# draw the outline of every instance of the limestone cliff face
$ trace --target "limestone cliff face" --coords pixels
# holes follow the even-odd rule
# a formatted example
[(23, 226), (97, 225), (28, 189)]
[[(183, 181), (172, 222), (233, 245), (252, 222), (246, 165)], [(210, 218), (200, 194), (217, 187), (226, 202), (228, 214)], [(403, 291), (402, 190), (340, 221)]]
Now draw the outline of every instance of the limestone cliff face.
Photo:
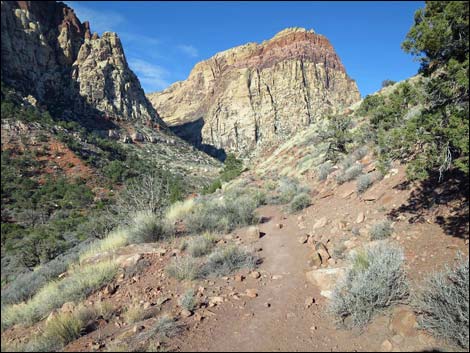
[(349, 78), (340, 60), (329, 41), (323, 36), (301, 28), (291, 28), (280, 32), (271, 39), (260, 44), (251, 43), (222, 52), (205, 61), (199, 63), (194, 67), (187, 80), (175, 83), (166, 90), (148, 95), (149, 99), (167, 124), (174, 127), (176, 132), (196, 145), (210, 145), (242, 155), (250, 155), (255, 149), (275, 145), (329, 113), (336, 112), (359, 100), (360, 95), (355, 82)]
[(163, 124), (152, 106), (147, 99), (136, 76), (129, 68), (118, 36), (113, 33), (104, 33), (101, 39), (97, 34), (91, 34), (88, 22), (81, 23), (72, 9), (63, 3), (50, 1), (1, 1), (1, 63), (2, 81), (38, 99), (39, 103), (54, 107), (63, 107), (61, 114), (73, 116), (86, 116), (93, 119), (106, 118), (117, 121), (121, 120), (156, 121)]

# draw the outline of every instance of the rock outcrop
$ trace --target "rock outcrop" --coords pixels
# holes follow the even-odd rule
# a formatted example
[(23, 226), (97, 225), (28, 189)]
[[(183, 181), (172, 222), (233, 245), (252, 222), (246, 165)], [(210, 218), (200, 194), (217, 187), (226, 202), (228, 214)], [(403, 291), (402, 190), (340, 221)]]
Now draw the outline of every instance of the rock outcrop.
[(208, 145), (243, 155), (250, 155), (257, 148), (276, 145), (298, 131), (328, 114), (339, 111), (360, 99), (360, 95), (355, 82), (349, 78), (339, 58), (327, 38), (312, 31), (299, 28), (291, 28), (282, 31), (269, 40), (259, 44), (251, 43), (222, 52), (205, 61), (198, 63), (191, 72), (187, 80), (175, 83), (164, 91), (147, 95), (164, 121), (173, 128), (176, 133), (200, 148)]
[(151, 121), (164, 125), (147, 99), (136, 76), (129, 68), (119, 39), (116, 34), (107, 32), (100, 38), (95, 32), (92, 36), (88, 22), (81, 23), (72, 9), (63, 3), (50, 1), (1, 1), (1, 67), (2, 81), (27, 95), (31, 95), (37, 99), (40, 104), (46, 105), (51, 109), (56, 109), (64, 118), (78, 118), (114, 120)]

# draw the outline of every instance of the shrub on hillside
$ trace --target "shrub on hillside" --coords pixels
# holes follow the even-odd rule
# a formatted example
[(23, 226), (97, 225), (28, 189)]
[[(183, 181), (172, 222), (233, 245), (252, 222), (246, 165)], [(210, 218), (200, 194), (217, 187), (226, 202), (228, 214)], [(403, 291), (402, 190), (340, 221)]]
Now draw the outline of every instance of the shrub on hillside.
[(326, 179), (331, 172), (332, 172), (333, 164), (331, 161), (326, 161), (326, 162), (320, 165), (317, 170), (318, 180), (322, 181)]
[(292, 213), (297, 212), (307, 207), (311, 204), (311, 198), (309, 194), (305, 193), (300, 193), (294, 197), (289, 206), (289, 211)]
[(371, 320), (374, 315), (395, 304), (402, 303), (408, 298), (409, 292), (405, 272), (403, 267), (404, 257), (402, 249), (387, 242), (380, 242), (370, 246), (362, 252), (354, 252), (351, 258), (352, 267), (334, 288), (330, 309), (339, 323), (347, 327), (363, 327)]
[(362, 165), (360, 164), (354, 164), (354, 165), (348, 168), (341, 173), (336, 176), (336, 180), (338, 184), (342, 184), (346, 182), (354, 179), (360, 175), (362, 171)]
[(234, 246), (231, 246), (226, 248), (217, 250), (209, 256), (206, 263), (202, 266), (200, 274), (201, 278), (225, 276), (230, 274), (242, 268), (252, 269), (256, 266), (257, 258), (247, 251)]
[(188, 289), (181, 297), (179, 301), (180, 306), (185, 309), (189, 311), (193, 311), (195, 309), (197, 302), (194, 289)]
[(382, 221), (374, 224), (371, 229), (370, 232), (370, 239), (373, 240), (382, 240), (388, 238), (393, 232), (393, 230), (391, 226), (391, 222), (387, 220)]
[(189, 253), (192, 257), (201, 257), (211, 252), (214, 245), (213, 241), (210, 238), (202, 236), (193, 237), (190, 241), (187, 249)]
[(462, 347), (468, 349), (469, 345), (469, 263), (468, 259), (461, 259), (455, 268), (451, 269), (447, 268), (442, 272), (435, 274), (426, 280), (425, 285), (416, 297), (414, 305), (418, 316), (418, 322), (423, 329), (428, 330), (435, 336), (446, 340)]
[(371, 174), (362, 174), (364, 175), (360, 175), (357, 179), (357, 186), (356, 188), (358, 193), (362, 193), (368, 189), (373, 183), (373, 179)]
[(174, 278), (178, 280), (193, 280), (198, 278), (200, 271), (200, 262), (191, 257), (185, 257), (181, 258), (176, 258), (166, 267), (166, 271), (169, 276)]

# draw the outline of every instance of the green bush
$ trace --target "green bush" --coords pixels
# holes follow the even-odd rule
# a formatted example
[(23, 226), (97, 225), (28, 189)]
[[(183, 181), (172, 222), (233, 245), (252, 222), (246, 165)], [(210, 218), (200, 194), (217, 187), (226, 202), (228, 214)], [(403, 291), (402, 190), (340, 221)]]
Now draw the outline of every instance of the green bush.
[(196, 308), (197, 302), (194, 289), (188, 289), (181, 297), (179, 302), (181, 307), (187, 310), (192, 311)]
[(207, 237), (203, 236), (199, 236), (192, 238), (190, 241), (187, 249), (189, 253), (192, 257), (201, 257), (211, 252), (214, 245), (213, 241)]
[(371, 174), (362, 174), (364, 175), (360, 175), (357, 179), (357, 191), (358, 193), (362, 193), (368, 189), (373, 183), (374, 182), (372, 177)]
[(220, 177), (222, 181), (227, 182), (234, 179), (240, 175), (242, 173), (243, 169), (243, 162), (237, 159), (234, 154), (229, 153), (226, 158), (224, 162), (224, 167), (222, 171), (221, 170), (221, 175)]
[(201, 265), (199, 261), (191, 257), (184, 257), (182, 258), (177, 258), (172, 261), (166, 268), (166, 272), (169, 276), (174, 278), (178, 280), (194, 280), (198, 278), (200, 273), (200, 267)]
[(322, 181), (325, 180), (332, 171), (333, 165), (331, 161), (326, 161), (326, 162), (320, 165), (317, 170), (318, 180)]
[(404, 255), (401, 249), (387, 242), (380, 242), (368, 247), (365, 251), (353, 253), (351, 258), (352, 268), (348, 270), (344, 278), (339, 281), (335, 287), (330, 305), (330, 310), (334, 315), (338, 323), (349, 328), (356, 327), (363, 327), (378, 313), (393, 305), (405, 302), (409, 295), (409, 291), (405, 272), (403, 267)]
[(468, 349), (469, 345), (469, 263), (468, 258), (465, 260), (461, 259), (458, 265), (452, 269), (447, 268), (442, 272), (433, 275), (427, 279), (424, 286), (418, 294), (414, 302), (414, 306), (418, 316), (418, 321), (422, 329), (428, 330), (435, 336), (446, 340), (462, 347)]
[(242, 268), (255, 269), (257, 258), (250, 253), (235, 246), (231, 246), (212, 253), (208, 258), (206, 263), (201, 268), (199, 276), (203, 278), (226, 276)]
[(305, 193), (300, 193), (294, 197), (289, 206), (289, 209), (291, 213), (297, 212), (307, 207), (311, 204), (311, 198), (309, 194)]
[(370, 231), (370, 239), (373, 240), (382, 240), (388, 238), (393, 232), (393, 230), (391, 226), (391, 222), (387, 220), (384, 220), (373, 225)]
[(350, 181), (354, 179), (360, 175), (362, 171), (362, 165), (360, 164), (354, 164), (354, 165), (341, 172), (341, 173), (336, 176), (336, 180), (338, 184), (342, 184), (346, 182)]

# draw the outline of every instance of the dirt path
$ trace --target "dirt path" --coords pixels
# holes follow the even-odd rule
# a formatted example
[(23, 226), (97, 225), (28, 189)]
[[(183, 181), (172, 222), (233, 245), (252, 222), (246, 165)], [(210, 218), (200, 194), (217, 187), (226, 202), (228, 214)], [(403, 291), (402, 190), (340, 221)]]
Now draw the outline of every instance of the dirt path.
[[(180, 351), (293, 351), (360, 350), (374, 349), (386, 338), (383, 330), (377, 329), (372, 340), (364, 342), (358, 334), (350, 331), (337, 330), (325, 310), (325, 300), (320, 295), (318, 289), (307, 281), (305, 273), (308, 269), (308, 257), (310, 252), (307, 246), (299, 244), (298, 237), (304, 233), (299, 228), (296, 214), (284, 217), (278, 206), (265, 206), (258, 211), (270, 220), (260, 225), (260, 230), (266, 234), (255, 244), (263, 248), (261, 253), (264, 261), (258, 270), (267, 276), (261, 286), (248, 276), (244, 287), (257, 289), (259, 296), (254, 299), (245, 299), (245, 307), (236, 301), (233, 306), (225, 304), (216, 311), (217, 318), (202, 323), (196, 330), (192, 330), (182, 340), (179, 345)], [(317, 303), (307, 308), (305, 302), (308, 297), (314, 297)], [(280, 230), (276, 225), (280, 223), (284, 226)], [(374, 324), (370, 329), (374, 331)]]

